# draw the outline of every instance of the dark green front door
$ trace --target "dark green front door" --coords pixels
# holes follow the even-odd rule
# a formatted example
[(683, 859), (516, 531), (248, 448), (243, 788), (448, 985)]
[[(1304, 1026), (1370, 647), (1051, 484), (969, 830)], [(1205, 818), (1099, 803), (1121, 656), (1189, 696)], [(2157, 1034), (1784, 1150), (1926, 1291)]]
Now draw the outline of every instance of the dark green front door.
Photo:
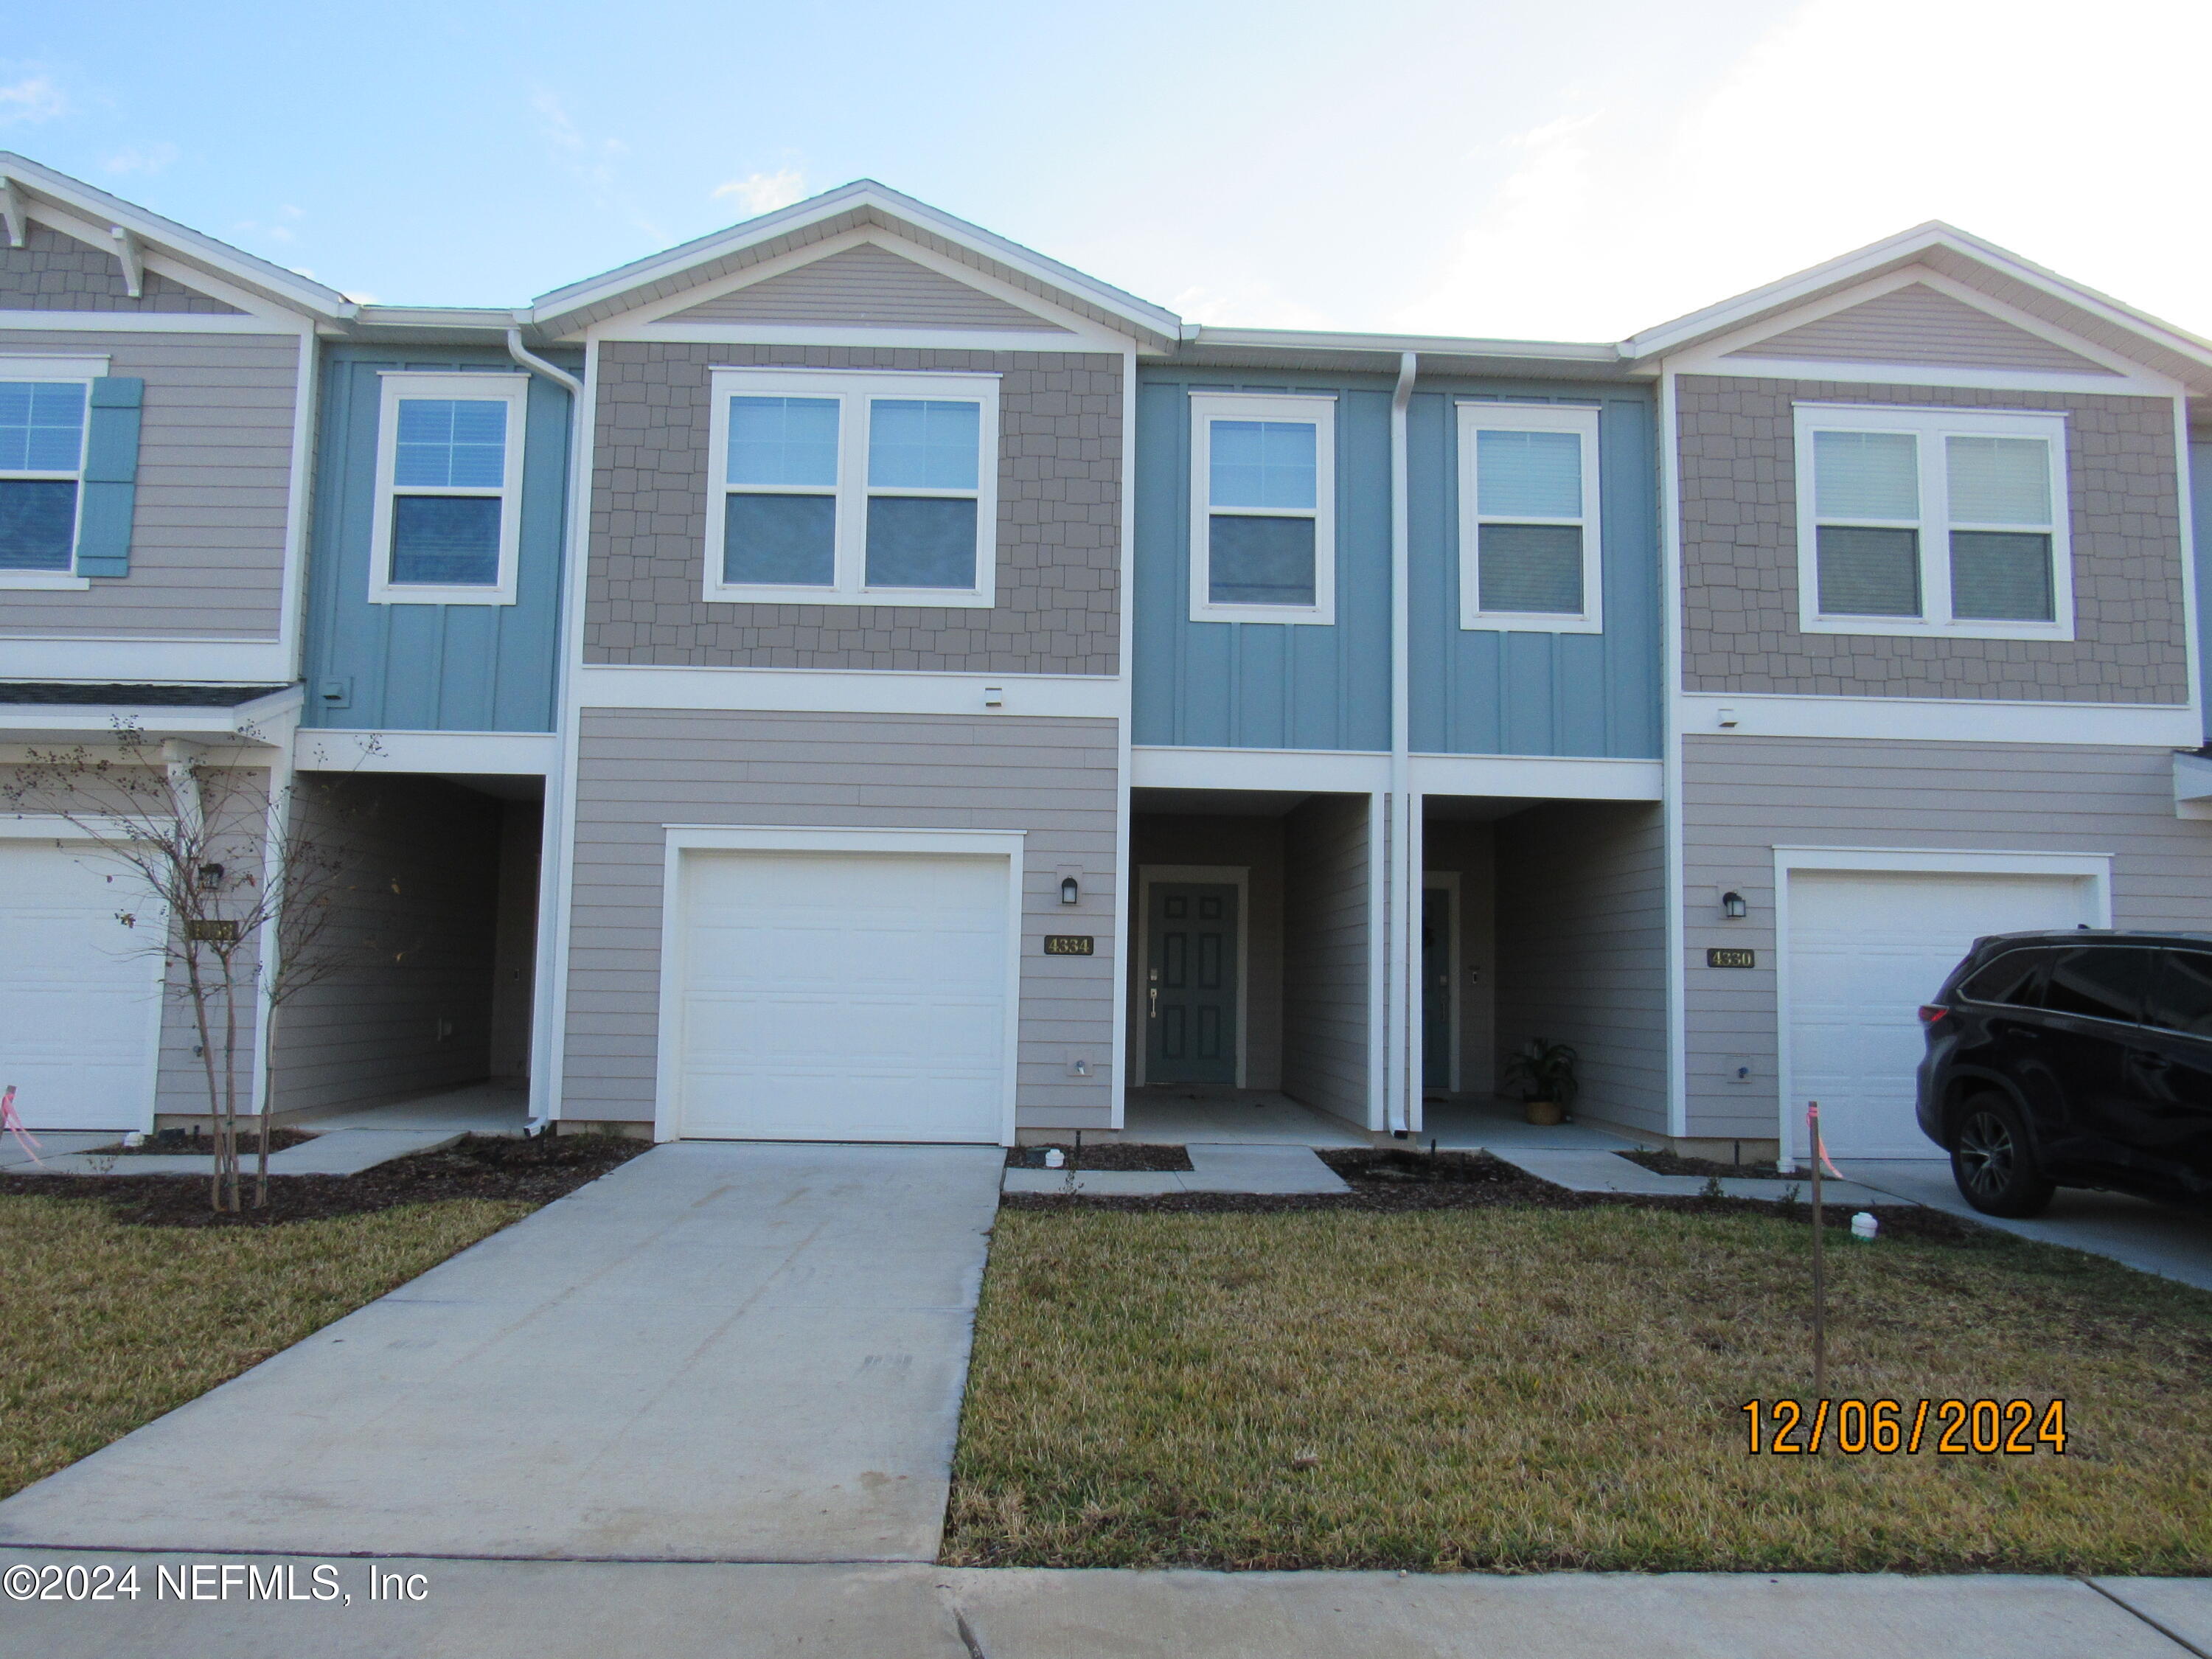
[(1449, 890), (1443, 888), (1425, 888), (1423, 896), (1422, 981), (1423, 985), (1423, 1084), (1429, 1090), (1449, 1090), (1451, 1076), (1450, 961), (1451, 956)]
[(1153, 1084), (1186, 1082), (1234, 1085), (1237, 1081), (1237, 889), (1231, 884), (1158, 883), (1149, 888), (1148, 952), (1142, 1014), (1146, 1024), (1146, 1082)]

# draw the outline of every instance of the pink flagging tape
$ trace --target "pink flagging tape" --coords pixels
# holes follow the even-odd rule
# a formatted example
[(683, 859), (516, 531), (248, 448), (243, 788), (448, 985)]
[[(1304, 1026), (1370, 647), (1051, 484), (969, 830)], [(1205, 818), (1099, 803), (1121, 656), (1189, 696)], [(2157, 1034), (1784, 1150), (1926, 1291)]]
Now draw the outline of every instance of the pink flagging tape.
[(1808, 1128), (1808, 1143), (1822, 1167), (1831, 1178), (1839, 1181), (1845, 1180), (1826, 1156), (1824, 1138), (1820, 1132), (1820, 1109), (1817, 1102), (1808, 1103), (1807, 1115)]
[(43, 1164), (38, 1154), (38, 1141), (27, 1133), (14, 1104), (17, 1086), (10, 1084), (0, 1096), (0, 1130), (12, 1134), (34, 1164)]

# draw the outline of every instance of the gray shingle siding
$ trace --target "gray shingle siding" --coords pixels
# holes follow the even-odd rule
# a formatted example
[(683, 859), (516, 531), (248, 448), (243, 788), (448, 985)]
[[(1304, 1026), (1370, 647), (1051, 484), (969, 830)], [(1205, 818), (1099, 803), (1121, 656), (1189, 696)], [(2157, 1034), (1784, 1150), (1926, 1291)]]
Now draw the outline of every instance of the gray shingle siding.
[[(1686, 376), (1679, 380), (1685, 690), (1694, 691), (2126, 702), (2185, 702), (2189, 696), (2174, 405), (2157, 398)], [(1796, 400), (2063, 410), (2069, 414), (2069, 476), (2076, 637), (2071, 641), (1802, 634), (1798, 628), (1796, 519), (1792, 404)]]
[(0, 309), (242, 314), (239, 308), (197, 291), (159, 272), (145, 271), (141, 297), (131, 297), (116, 252), (83, 243), (47, 226), (34, 223), (27, 227), (24, 247), (0, 246)]
[[(600, 347), (585, 660), (622, 665), (1111, 674), (1118, 665), (1122, 363), (1105, 355), (615, 342)], [(708, 604), (702, 598), (708, 495), (708, 368), (717, 365), (994, 372), (1002, 374), (997, 604), (991, 611), (903, 606)]]

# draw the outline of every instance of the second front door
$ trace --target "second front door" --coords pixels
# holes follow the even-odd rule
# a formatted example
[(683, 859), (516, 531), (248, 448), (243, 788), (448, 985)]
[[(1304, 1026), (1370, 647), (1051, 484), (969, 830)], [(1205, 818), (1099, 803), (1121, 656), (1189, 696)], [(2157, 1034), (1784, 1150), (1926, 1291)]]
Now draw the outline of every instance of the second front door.
[(1140, 1015), (1146, 1022), (1146, 1083), (1237, 1083), (1238, 889), (1232, 884), (1162, 883), (1151, 885), (1147, 915), (1148, 947)]

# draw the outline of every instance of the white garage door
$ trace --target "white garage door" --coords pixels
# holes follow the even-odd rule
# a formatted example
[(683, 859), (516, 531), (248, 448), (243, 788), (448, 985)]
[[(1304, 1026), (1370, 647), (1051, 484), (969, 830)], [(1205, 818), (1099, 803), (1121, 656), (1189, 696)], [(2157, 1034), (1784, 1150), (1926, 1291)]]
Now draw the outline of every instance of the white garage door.
[(32, 1129), (133, 1130), (151, 1127), (153, 1060), (160, 1011), (156, 963), (143, 953), (145, 939), (116, 921), (116, 912), (129, 907), (127, 890), (87, 848), (56, 848), (52, 842), (0, 841), (0, 1091), (16, 1085), (16, 1109)]
[(686, 853), (681, 890), (677, 1085), (679, 1133), (702, 1138), (998, 1142), (1003, 1131), (1008, 1065), (1008, 860), (987, 856), (715, 852)]
[[(1926, 1157), (1938, 1155), (1915, 1121), (1915, 1070), (1926, 1045), (1916, 1010), (1932, 996), (1975, 938), (1984, 934), (2098, 922), (2094, 890), (2087, 877), (1796, 871), (1790, 874), (1788, 978), (1791, 1097), (1799, 1114), (1808, 1099), (1820, 1103), (1824, 1138), (1832, 1157)], [(1797, 1125), (1801, 1154), (1806, 1132)]]

